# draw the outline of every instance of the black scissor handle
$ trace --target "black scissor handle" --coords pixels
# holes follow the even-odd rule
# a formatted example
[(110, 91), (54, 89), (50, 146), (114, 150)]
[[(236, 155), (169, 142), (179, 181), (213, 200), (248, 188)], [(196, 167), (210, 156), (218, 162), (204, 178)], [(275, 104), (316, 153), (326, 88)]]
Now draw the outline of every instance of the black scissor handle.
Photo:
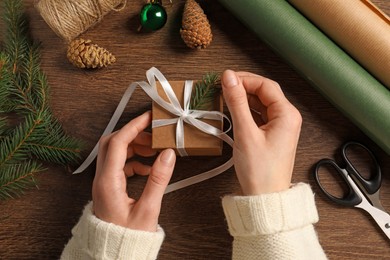
[[(360, 203), (361, 203), (362, 199), (359, 195), (356, 194), (351, 185), (344, 174), (342, 170), (337, 164), (336, 162), (330, 159), (322, 159), (315, 165), (314, 174), (314, 178), (317, 183), (319, 187), (329, 199), (339, 204), (346, 206), (354, 206)], [(345, 197), (339, 198), (335, 196), (330, 193), (323, 187), (319, 178), (319, 169), (325, 166), (332, 166), (336, 171), (344, 180), (345, 182), (348, 186), (348, 193), (343, 196)]]
[[(379, 190), (379, 189), (381, 185), (381, 170), (378, 162), (372, 151), (362, 144), (357, 142), (351, 141), (346, 143), (345, 143), (342, 148), (342, 155), (346, 163), (346, 170), (358, 180), (364, 188), (369, 194), (372, 194)], [(373, 173), (370, 177), (369, 179), (364, 178), (353, 165), (351, 161), (349, 159), (347, 155), (347, 149), (352, 146), (356, 146), (364, 149), (371, 158), (373, 165), (375, 168)]]

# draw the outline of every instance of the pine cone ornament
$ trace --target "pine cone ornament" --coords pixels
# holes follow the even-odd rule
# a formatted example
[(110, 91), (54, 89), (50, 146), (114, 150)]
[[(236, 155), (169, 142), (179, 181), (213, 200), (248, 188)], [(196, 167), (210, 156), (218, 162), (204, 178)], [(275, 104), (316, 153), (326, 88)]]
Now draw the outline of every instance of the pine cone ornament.
[(67, 57), (70, 62), (75, 66), (79, 68), (101, 68), (111, 64), (115, 62), (116, 60), (115, 56), (105, 49), (97, 45), (92, 43), (91, 40), (76, 39), (69, 43), (67, 53)]
[(212, 40), (212, 36), (211, 27), (207, 18), (202, 9), (199, 5), (195, 0), (187, 0), (184, 7), (184, 11), (182, 21), (182, 27), (180, 31), (181, 36), (184, 41), (188, 47), (195, 49), (196, 47), (197, 49), (206, 48), (210, 44)]

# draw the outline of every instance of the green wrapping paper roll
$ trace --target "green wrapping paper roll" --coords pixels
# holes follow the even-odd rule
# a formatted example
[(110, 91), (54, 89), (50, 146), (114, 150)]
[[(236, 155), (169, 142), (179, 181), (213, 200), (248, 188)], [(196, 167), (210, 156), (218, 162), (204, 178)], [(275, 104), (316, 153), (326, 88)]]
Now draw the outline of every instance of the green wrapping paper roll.
[(387, 153), (390, 155), (390, 91), (365, 70), (305, 18), (285, 0), (240, 0), (218, 0), (235, 15), (260, 38), (289, 63), (323, 95), (352, 121)]

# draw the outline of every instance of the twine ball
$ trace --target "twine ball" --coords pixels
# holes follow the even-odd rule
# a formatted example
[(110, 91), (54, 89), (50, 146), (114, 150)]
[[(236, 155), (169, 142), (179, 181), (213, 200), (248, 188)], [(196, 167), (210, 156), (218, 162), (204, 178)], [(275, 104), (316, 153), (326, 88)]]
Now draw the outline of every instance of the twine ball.
[(39, 0), (36, 7), (42, 17), (45, 21), (58, 36), (69, 42), (102, 20), (102, 18), (112, 10), (119, 11), (126, 5), (126, 0)]

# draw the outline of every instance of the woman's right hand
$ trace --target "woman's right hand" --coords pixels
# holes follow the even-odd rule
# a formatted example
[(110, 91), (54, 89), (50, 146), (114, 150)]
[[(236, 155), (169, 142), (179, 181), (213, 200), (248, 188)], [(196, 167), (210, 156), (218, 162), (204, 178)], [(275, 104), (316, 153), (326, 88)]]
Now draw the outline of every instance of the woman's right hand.
[[(256, 195), (282, 191), (290, 187), (296, 152), (302, 122), (302, 118), (299, 112), (285, 97), (278, 83), (258, 75), (246, 72), (236, 72), (227, 69), (223, 74), (221, 79), (224, 97), (231, 115), (233, 123), (234, 139), (233, 155), (236, 174), (240, 183), (243, 195)], [(261, 112), (260, 115), (253, 111)]]

